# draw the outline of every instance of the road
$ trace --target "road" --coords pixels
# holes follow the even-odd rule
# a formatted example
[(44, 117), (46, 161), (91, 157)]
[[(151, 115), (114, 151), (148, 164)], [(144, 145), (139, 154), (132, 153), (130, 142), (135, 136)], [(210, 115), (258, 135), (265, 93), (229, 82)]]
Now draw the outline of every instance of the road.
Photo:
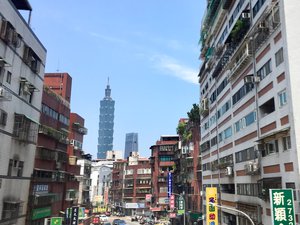
[(120, 217), (114, 216), (110, 216), (109, 218), (108, 216), (108, 221), (112, 223), (114, 219), (120, 219), (126, 221), (126, 224), (131, 225), (139, 225), (139, 222), (131, 222), (131, 217), (125, 216), (127, 217)]

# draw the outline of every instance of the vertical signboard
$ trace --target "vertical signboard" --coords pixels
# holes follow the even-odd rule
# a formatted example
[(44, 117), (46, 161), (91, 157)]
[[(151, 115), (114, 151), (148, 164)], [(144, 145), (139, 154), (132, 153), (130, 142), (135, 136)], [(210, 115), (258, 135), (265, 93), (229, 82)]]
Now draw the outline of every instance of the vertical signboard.
[(177, 214), (179, 215), (183, 215), (185, 212), (185, 201), (183, 197), (183, 196), (180, 195), (178, 199), (178, 207)]
[(218, 211), (216, 206), (212, 205), (213, 204), (217, 204), (217, 188), (215, 187), (207, 187), (206, 190), (206, 225), (218, 225)]
[(169, 198), (172, 192), (172, 174), (170, 171), (168, 174), (168, 196)]
[(271, 215), (272, 213), (272, 224), (275, 225), (296, 225), (295, 215), (294, 210), (294, 205), (293, 190), (291, 189), (270, 189)]
[(175, 195), (171, 194), (170, 197), (169, 203), (170, 209), (171, 210), (173, 210), (175, 207)]
[(71, 218), (70, 217), (71, 223), (71, 225), (78, 225), (79, 210), (79, 207), (72, 207)]

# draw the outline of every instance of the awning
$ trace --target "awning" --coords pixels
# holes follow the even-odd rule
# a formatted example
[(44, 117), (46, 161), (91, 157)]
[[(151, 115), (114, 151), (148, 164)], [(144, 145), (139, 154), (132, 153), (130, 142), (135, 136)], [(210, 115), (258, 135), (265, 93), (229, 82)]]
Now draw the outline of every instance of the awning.
[(56, 193), (36, 193), (35, 196), (38, 197), (50, 196), (54, 196), (58, 194)]
[(256, 142), (259, 142), (267, 138), (269, 138), (273, 136), (275, 137), (276, 135), (283, 134), (288, 134), (289, 129), (290, 130), (289, 126), (288, 128), (286, 128), (276, 131), (270, 133), (266, 135), (262, 136), (258, 139), (257, 138)]

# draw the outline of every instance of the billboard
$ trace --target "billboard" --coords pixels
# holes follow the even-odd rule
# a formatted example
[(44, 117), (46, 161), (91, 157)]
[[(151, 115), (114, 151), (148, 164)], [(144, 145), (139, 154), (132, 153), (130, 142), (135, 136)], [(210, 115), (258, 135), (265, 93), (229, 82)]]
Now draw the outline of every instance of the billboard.
[(218, 210), (216, 206), (212, 205), (213, 204), (217, 204), (217, 188), (215, 187), (207, 187), (206, 190), (206, 225), (218, 225)]

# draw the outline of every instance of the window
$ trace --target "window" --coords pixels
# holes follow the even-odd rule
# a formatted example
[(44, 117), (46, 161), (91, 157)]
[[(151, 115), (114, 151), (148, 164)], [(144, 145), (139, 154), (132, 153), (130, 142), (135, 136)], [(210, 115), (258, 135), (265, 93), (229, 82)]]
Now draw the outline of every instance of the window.
[(3, 110), (0, 109), (0, 125), (1, 125), (5, 126), (7, 122), (7, 113)]
[(263, 117), (264, 117), (275, 111), (275, 103), (274, 98), (271, 98), (271, 99), (267, 101), (260, 106), (259, 107), (260, 116)]
[(11, 80), (12, 74), (10, 71), (7, 71), (6, 82), (10, 84), (11, 84)]
[(276, 153), (278, 153), (279, 149), (278, 151), (278, 140), (271, 140), (273, 141), (266, 142), (264, 145), (264, 149), (262, 151), (262, 156), (264, 157), (271, 154)]
[(253, 10), (253, 19), (255, 17), (265, 2), (265, 0), (258, 0), (256, 4), (254, 5)]
[(160, 156), (160, 161), (164, 161), (162, 162), (168, 161), (172, 161), (173, 159), (173, 157), (171, 156)]
[(281, 48), (275, 53), (275, 57), (276, 67), (280, 65), (284, 60), (283, 53), (283, 48)]
[(250, 113), (243, 118), (238, 121), (234, 124), (234, 128), (236, 133), (248, 126), (255, 122), (256, 120), (256, 112), (254, 111)]
[(248, 183), (244, 184), (237, 184), (237, 194), (240, 195), (254, 196), (258, 196), (258, 185), (254, 183)]
[(244, 86), (243, 86), (233, 95), (232, 100), (233, 105), (235, 104), (247, 94), (254, 88), (254, 85), (251, 83), (246, 83), (248, 84), (244, 84)]
[(168, 187), (160, 187), (159, 189), (160, 193), (167, 193), (168, 189)]
[(261, 67), (257, 72), (257, 76), (261, 78), (261, 80), (263, 79), (272, 72), (271, 69), (271, 59)]
[(287, 136), (282, 138), (283, 150), (284, 151), (291, 149), (291, 141), (290, 136)]
[(279, 106), (281, 107), (287, 103), (287, 97), (286, 90), (281, 91), (278, 95), (279, 101)]
[(232, 127), (231, 126), (225, 130), (224, 131), (224, 138), (226, 139), (232, 136)]
[(20, 214), (21, 211), (22, 213), (22, 206), (20, 202), (10, 201), (4, 201), (3, 206), (2, 216), (2, 220), (6, 219), (17, 218)]
[(236, 164), (237, 163), (238, 163), (251, 160), (257, 158), (257, 156), (256, 156), (254, 147), (250, 147), (250, 148), (245, 149), (235, 153)]

